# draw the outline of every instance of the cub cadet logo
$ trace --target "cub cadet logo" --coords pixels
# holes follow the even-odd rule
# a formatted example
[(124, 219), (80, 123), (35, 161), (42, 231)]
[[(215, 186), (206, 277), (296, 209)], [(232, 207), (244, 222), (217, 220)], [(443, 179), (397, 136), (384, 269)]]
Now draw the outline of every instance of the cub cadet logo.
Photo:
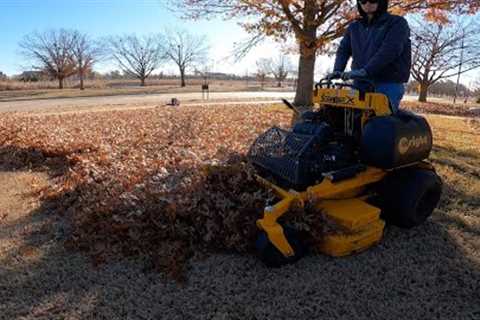
[(402, 155), (407, 153), (410, 149), (414, 148), (418, 148), (423, 145), (427, 145), (428, 143), (428, 138), (427, 136), (423, 136), (415, 137), (415, 136), (410, 139), (405, 137), (399, 140), (398, 149), (400, 153)]
[(323, 102), (328, 103), (335, 103), (342, 104), (353, 105), (354, 103), (354, 97), (342, 97), (332, 96), (322, 95), (321, 98)]

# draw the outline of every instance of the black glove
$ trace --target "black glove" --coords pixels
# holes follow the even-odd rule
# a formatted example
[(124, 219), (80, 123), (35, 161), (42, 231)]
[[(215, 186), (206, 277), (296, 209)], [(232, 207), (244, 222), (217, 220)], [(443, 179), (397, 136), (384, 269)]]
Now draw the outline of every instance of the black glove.
[(342, 72), (338, 71), (334, 71), (330, 73), (328, 74), (327, 74), (326, 78), (327, 80), (340, 79), (342, 75)]
[(362, 79), (367, 77), (368, 75), (365, 69), (361, 69), (357, 70), (351, 70), (350, 72), (346, 72), (342, 74), (342, 78), (343, 80), (358, 79)]

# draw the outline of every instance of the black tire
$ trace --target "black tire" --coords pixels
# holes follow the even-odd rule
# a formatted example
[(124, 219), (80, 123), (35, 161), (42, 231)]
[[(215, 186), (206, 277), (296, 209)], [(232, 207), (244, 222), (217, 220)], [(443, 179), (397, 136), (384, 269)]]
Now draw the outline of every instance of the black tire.
[(415, 168), (396, 171), (388, 176), (380, 186), (380, 206), (382, 210), (382, 218), (388, 223), (403, 228), (412, 228), (421, 224), (430, 216), (439, 203), (442, 191), (442, 182), (439, 176), (433, 171), (425, 169)]
[(265, 232), (261, 232), (258, 237), (256, 242), (256, 246), (259, 258), (267, 267), (272, 268), (278, 268), (285, 265), (295, 263), (305, 255), (307, 251), (305, 244), (300, 240), (297, 233), (294, 229), (287, 227), (283, 227), (285, 236), (290, 245), (294, 251), (294, 255), (290, 257), (286, 257), (272, 244), (268, 238), (267, 234)]

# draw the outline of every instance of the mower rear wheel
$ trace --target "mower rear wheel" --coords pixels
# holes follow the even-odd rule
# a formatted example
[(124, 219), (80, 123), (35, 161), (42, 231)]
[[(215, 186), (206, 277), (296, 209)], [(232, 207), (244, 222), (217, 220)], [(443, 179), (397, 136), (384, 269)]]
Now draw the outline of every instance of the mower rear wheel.
[(267, 267), (272, 268), (278, 268), (285, 265), (295, 263), (306, 254), (306, 245), (302, 242), (298, 236), (297, 232), (293, 228), (287, 227), (283, 227), (285, 236), (290, 245), (294, 251), (294, 255), (289, 257), (285, 257), (270, 241), (266, 233), (265, 232), (261, 232), (258, 237), (256, 242), (256, 246), (258, 254), (261, 260)]
[(382, 217), (386, 222), (402, 228), (412, 228), (421, 224), (430, 216), (439, 203), (442, 191), (442, 182), (440, 178), (434, 171), (425, 169), (415, 168), (410, 169), (404, 169), (393, 173), (387, 177), (381, 187), (380, 196), (381, 201)]

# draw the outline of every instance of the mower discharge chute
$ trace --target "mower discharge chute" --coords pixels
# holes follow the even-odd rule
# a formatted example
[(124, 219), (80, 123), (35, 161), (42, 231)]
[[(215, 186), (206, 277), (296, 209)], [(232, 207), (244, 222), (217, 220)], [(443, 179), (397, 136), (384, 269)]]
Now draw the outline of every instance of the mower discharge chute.
[(367, 249), (382, 239), (385, 221), (401, 227), (411, 228), (424, 222), (431, 214), (440, 199), (442, 183), (432, 166), (426, 161), (432, 149), (432, 133), (429, 125), (423, 117), (404, 111), (393, 114), (387, 97), (379, 93), (362, 91), (347, 82), (337, 83), (325, 79), (316, 85), (312, 101), (317, 105), (312, 111), (300, 112), (285, 100), (284, 102), (297, 113), (299, 120), (289, 131), (274, 127), (258, 137), (250, 149), (248, 156), (258, 173), (257, 179), (261, 184), (275, 192), (279, 202), (265, 207), (263, 218), (257, 221), (258, 228), (262, 231), (256, 243), (261, 259), (269, 266), (278, 266), (298, 260), (305, 252), (304, 245), (293, 228), (281, 225), (278, 221), (292, 206), (304, 206), (307, 201), (312, 202), (321, 214), (341, 228), (342, 232), (325, 234), (316, 246), (319, 251), (332, 256), (344, 256)]

